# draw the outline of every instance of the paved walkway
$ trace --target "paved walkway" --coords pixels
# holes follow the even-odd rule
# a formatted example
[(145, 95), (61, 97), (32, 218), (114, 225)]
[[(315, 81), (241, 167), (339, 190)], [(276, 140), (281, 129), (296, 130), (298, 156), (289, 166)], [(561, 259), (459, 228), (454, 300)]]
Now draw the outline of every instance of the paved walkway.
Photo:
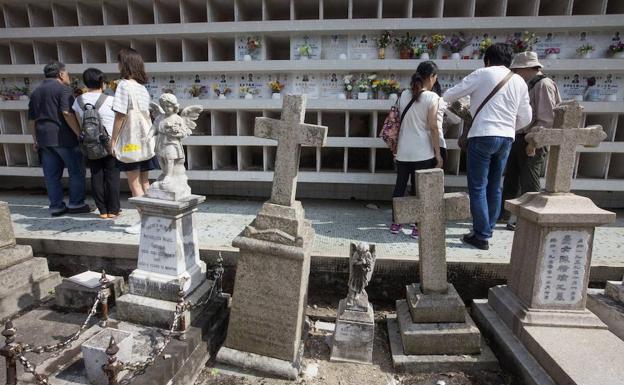
[[(388, 222), (390, 215), (390, 204), (386, 202), (380, 204), (378, 209), (366, 208), (367, 202), (353, 201), (303, 200), (303, 205), (317, 235), (314, 247), (313, 256), (347, 257), (350, 241), (364, 241), (377, 244), (378, 259), (412, 260), (417, 258), (418, 250), (417, 241), (410, 238), (410, 229), (404, 229), (402, 234), (393, 235), (388, 232)], [(45, 195), (12, 191), (0, 193), (0, 199), (10, 203), (16, 236), (25, 242), (43, 240), (49, 243), (67, 241), (71, 244), (81, 242), (94, 242), (113, 245), (138, 245), (138, 235), (125, 234), (122, 229), (138, 220), (137, 212), (123, 198), (123, 214), (115, 220), (100, 220), (95, 213), (65, 216), (57, 218), (50, 217), (47, 211), (47, 199)], [(210, 197), (200, 206), (197, 221), (197, 228), (201, 250), (234, 251), (230, 243), (254, 217), (262, 204), (262, 200), (224, 199)], [(488, 251), (482, 251), (467, 247), (461, 243), (461, 236), (470, 229), (470, 222), (448, 223), (447, 234), (447, 257), (450, 262), (505, 263), (509, 261), (513, 232), (506, 231), (502, 226), (498, 227)], [(596, 229), (592, 266), (624, 267), (624, 210), (619, 210), (616, 223)], [(66, 254), (72, 254), (72, 250), (67, 250)]]

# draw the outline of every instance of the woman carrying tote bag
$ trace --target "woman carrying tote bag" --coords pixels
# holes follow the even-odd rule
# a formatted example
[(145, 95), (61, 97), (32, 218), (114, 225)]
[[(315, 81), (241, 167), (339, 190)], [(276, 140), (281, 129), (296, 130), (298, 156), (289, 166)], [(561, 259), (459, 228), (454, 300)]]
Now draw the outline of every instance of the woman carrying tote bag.
[[(130, 48), (123, 48), (118, 54), (118, 67), (122, 79), (117, 86), (112, 108), (115, 113), (115, 117), (111, 142), (114, 156), (117, 160), (117, 167), (126, 173), (129, 187), (133, 197), (143, 196), (149, 187), (148, 171), (159, 168), (155, 157), (153, 140), (148, 141), (144, 140), (151, 126), (149, 111), (150, 96), (143, 84), (147, 83), (147, 76), (145, 72), (143, 60), (138, 52)], [(140, 233), (140, 222), (125, 229), (127, 233), (136, 234)]]

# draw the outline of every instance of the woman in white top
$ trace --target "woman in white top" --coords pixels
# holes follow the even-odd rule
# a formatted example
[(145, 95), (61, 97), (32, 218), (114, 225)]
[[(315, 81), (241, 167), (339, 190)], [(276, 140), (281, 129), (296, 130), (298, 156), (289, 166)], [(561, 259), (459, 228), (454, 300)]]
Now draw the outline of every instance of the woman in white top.
[[(407, 109), (402, 120), (398, 141), (396, 159), (397, 177), (393, 197), (400, 197), (404, 196), (409, 178), (416, 170), (443, 167), (443, 160), (440, 148), (440, 137), (441, 129), (438, 114), (439, 97), (436, 93), (431, 91), (437, 80), (437, 66), (431, 60), (420, 64), (416, 73), (412, 74), (411, 89), (406, 89), (402, 94), (399, 101), (399, 109), (402, 113)], [(390, 230), (394, 235), (400, 231), (401, 225), (395, 222), (393, 212), (393, 221)], [(412, 231), (412, 237), (418, 237), (418, 230), (415, 226)]]
[[(88, 160), (91, 173), (91, 187), (93, 198), (98, 209), (100, 218), (105, 219), (110, 218), (114, 218), (120, 213), (120, 198), (119, 194), (120, 176), (120, 172), (116, 165), (116, 160), (112, 155), (108, 155), (103, 158)], [(79, 123), (82, 126), (84, 112), (80, 106), (79, 99), (81, 99), (83, 106), (89, 104), (95, 107), (99, 99), (103, 94), (105, 82), (105, 78), (103, 72), (95, 68), (89, 68), (83, 72), (83, 81), (88, 90), (77, 98), (72, 105), (72, 109), (76, 115)], [(113, 97), (106, 96), (98, 111), (100, 121), (110, 137), (112, 136), (114, 116), (112, 108), (113, 102)]]
[[(119, 51), (118, 56), (118, 66), (122, 79), (117, 86), (112, 108), (115, 113), (112, 141), (112, 147), (115, 148), (115, 143), (119, 137), (123, 122), (127, 113), (130, 100), (130, 93), (134, 93), (136, 97), (138, 105), (138, 109), (142, 111), (149, 111), (150, 96), (144, 85), (149, 82), (144, 67), (144, 63), (139, 53), (131, 48), (124, 48)], [(148, 171), (158, 168), (158, 163), (155, 156), (152, 158), (141, 162), (125, 163), (117, 160), (117, 165), (120, 170), (126, 172), (129, 187), (133, 197), (143, 196), (149, 187)], [(140, 222), (125, 229), (125, 232), (136, 234), (140, 233)]]

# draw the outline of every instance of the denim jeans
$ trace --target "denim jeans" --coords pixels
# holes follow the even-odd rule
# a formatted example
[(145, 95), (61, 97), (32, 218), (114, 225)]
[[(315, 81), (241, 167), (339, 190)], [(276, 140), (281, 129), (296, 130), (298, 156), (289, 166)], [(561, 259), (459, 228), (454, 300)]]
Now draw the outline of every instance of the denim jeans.
[(485, 240), (490, 239), (501, 209), (501, 182), (503, 173), (513, 140), (512, 138), (491, 136), (473, 137), (468, 140), (467, 159), (467, 177), (471, 212), (473, 219), (473, 230), (478, 239)]
[(83, 156), (78, 146), (72, 147), (62, 147), (41, 147), (39, 151), (42, 165), (47, 192), (50, 203), (49, 209), (51, 213), (63, 211), (65, 208), (62, 180), (63, 171), (65, 167), (68, 169), (69, 181), (69, 201), (67, 207), (72, 208), (77, 208), (85, 205), (85, 169)]

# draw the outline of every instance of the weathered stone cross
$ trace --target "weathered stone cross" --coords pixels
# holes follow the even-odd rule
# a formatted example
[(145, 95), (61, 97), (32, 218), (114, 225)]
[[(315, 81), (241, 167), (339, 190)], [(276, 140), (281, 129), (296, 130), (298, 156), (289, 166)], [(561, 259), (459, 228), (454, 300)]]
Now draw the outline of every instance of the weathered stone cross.
[(575, 162), (577, 145), (592, 146), (597, 146), (607, 137), (600, 124), (580, 129), (583, 108), (575, 101), (561, 102), (555, 109), (554, 128), (537, 127), (532, 129), (530, 133), (526, 135), (526, 141), (536, 148), (550, 146), (546, 178), (546, 191), (550, 193), (565, 193), (570, 192)]
[(282, 113), (280, 120), (263, 117), (256, 118), (255, 123), (254, 135), (258, 137), (278, 140), (274, 175), (270, 203), (287, 206), (291, 206), (295, 202), (296, 188), (300, 157), (301, 145), (320, 146), (325, 145), (327, 134), (327, 127), (318, 125), (304, 124), (306, 101), (306, 97), (302, 95), (288, 95), (284, 97)]
[(423, 294), (446, 293), (448, 289), (446, 259), (445, 222), (470, 218), (469, 199), (466, 193), (444, 193), (444, 181), (443, 170), (439, 169), (416, 170), (417, 197), (402, 197), (393, 199), (395, 217), (396, 223), (411, 223), (418, 222), (419, 236), (420, 281)]

